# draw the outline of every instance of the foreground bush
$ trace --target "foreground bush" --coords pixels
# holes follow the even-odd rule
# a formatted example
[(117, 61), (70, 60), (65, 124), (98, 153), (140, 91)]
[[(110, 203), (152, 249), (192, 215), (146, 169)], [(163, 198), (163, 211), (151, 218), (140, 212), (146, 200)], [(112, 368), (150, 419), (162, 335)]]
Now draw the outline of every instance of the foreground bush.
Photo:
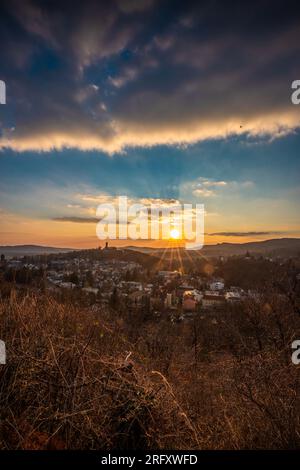
[(291, 304), (281, 296), (239, 306), (233, 310), (205, 316), (201, 315), (189, 323), (173, 324), (166, 320), (144, 320), (140, 317), (89, 308), (76, 308), (69, 301), (62, 304), (44, 295), (16, 296), (12, 290), (11, 297), (0, 301), (0, 338), (5, 340), (7, 348), (7, 365), (0, 367), (0, 448), (5, 449), (196, 449), (279, 449), (300, 447), (300, 366), (292, 365), (290, 345), (293, 339), (300, 336), (300, 321)]
[(29, 296), (18, 300), (13, 298), (3, 301), (0, 306), (1, 336), (7, 343), (7, 366), (0, 366), (0, 448), (5, 449), (88, 449), (186, 447), (198, 445), (195, 432), (186, 415), (178, 404), (166, 379), (158, 372), (145, 372), (140, 362), (132, 353), (131, 346), (118, 330), (105, 325), (94, 313), (77, 311), (72, 305), (61, 305), (51, 299), (41, 296)]

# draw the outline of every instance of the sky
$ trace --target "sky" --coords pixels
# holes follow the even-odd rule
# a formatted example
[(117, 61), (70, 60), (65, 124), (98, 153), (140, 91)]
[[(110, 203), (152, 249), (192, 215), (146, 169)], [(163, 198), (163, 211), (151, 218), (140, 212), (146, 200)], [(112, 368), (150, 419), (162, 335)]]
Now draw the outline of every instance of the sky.
[[(99, 203), (114, 201), (118, 195), (125, 195), (133, 203), (158, 201), (163, 205), (182, 202), (205, 204), (205, 243), (236, 242), (300, 236), (299, 206), (300, 186), (300, 107), (291, 102), (291, 83), (300, 77), (300, 5), (290, 1), (229, 2), (213, 1), (122, 0), (74, 2), (11, 0), (1, 2), (0, 21), (0, 79), (6, 82), (7, 103), (0, 106), (0, 245), (35, 244), (71, 247), (93, 247), (101, 244), (96, 236), (96, 210)], [(133, 243), (145, 245), (145, 240)]]

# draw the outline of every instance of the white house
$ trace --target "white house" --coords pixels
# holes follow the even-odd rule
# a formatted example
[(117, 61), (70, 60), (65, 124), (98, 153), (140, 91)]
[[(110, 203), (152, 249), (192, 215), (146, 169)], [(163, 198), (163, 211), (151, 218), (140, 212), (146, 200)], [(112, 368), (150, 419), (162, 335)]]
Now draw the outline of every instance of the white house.
[(225, 297), (227, 301), (232, 303), (241, 301), (241, 294), (239, 292), (235, 291), (229, 291), (225, 293)]
[(199, 291), (196, 289), (191, 289), (193, 290), (188, 290), (183, 293), (184, 297), (189, 297), (193, 298), (196, 302), (200, 303), (203, 297), (203, 294)]
[(216, 280), (212, 282), (211, 281), (209, 288), (210, 286), (210, 290), (215, 291), (223, 290), (225, 285), (224, 286), (224, 282), (221, 280)]
[(99, 291), (99, 289), (97, 288), (89, 287), (86, 287), (82, 288), (82, 291), (89, 293), (91, 293), (97, 295)]

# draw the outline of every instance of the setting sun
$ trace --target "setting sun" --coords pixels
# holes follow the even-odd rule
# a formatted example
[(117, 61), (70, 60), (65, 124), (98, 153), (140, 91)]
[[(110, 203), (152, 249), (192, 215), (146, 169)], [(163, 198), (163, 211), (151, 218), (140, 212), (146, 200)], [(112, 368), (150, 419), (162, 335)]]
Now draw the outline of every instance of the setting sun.
[(175, 229), (172, 229), (170, 232), (170, 238), (176, 240), (180, 238), (180, 234), (179, 230)]

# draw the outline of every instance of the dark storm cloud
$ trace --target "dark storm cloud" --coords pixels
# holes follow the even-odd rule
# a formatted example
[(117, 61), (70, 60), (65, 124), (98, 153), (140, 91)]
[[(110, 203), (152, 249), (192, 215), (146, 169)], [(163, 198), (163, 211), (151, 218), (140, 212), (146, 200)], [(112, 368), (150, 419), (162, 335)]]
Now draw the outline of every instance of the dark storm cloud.
[(0, 37), (2, 70), (0, 78), (7, 81), (9, 118), (1, 113), (2, 127), (0, 145), (22, 150), (30, 149), (43, 150), (62, 147), (93, 148), (113, 152), (130, 146), (186, 143), (238, 133), (281, 135), (299, 126), (299, 111), (290, 101), (290, 84), (299, 74), (300, 40), (299, 36), (300, 24), (299, 6), (293, 2), (194, 2), (135, 0), (68, 2), (47, 2), (11, 0), (3, 3), (0, 19)]

